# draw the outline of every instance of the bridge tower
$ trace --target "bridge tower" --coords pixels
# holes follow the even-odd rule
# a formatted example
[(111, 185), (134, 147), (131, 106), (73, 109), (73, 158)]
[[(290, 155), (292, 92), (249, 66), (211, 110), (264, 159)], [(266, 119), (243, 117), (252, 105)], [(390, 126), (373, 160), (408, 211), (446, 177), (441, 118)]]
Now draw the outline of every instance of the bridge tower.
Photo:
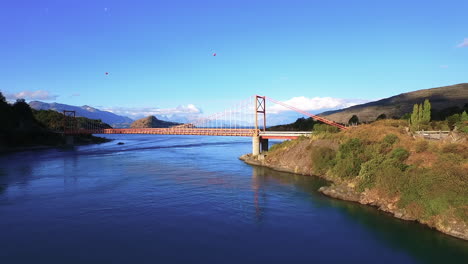
[(64, 110), (63, 113), (64, 117), (63, 122), (63, 132), (65, 136), (66, 144), (67, 145), (73, 145), (74, 143), (74, 139), (73, 132), (74, 134), (77, 130), (77, 126), (76, 113), (75, 111), (70, 111)]
[(259, 125), (259, 114), (264, 116), (263, 117), (263, 131), (266, 131), (266, 97), (257, 95), (255, 97), (255, 109), (254, 107), (255, 115), (255, 134), (252, 139), (252, 155), (255, 156), (259, 155), (262, 151), (268, 151), (268, 139), (262, 139), (259, 134), (260, 130)]

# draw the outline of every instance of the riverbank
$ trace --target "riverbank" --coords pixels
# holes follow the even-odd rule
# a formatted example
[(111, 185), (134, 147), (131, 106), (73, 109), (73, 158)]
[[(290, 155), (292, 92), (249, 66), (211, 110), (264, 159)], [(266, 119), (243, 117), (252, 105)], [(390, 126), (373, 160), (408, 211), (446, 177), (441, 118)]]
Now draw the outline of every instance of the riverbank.
[(305, 175), (312, 175), (324, 178), (333, 184), (322, 187), (318, 190), (325, 195), (339, 199), (373, 206), (400, 219), (419, 222), (446, 234), (468, 241), (468, 160), (468, 147), (465, 137), (452, 137), (446, 141), (429, 141), (413, 137), (405, 128), (405, 124), (398, 121), (384, 121), (372, 125), (368, 125), (334, 134), (323, 133), (312, 137), (289, 141), (273, 146), (268, 153), (258, 156), (245, 155), (239, 158), (251, 165), (263, 166), (282, 171)]
[[(5, 138), (0, 138), (0, 154), (10, 153), (23, 151), (40, 150), (46, 149), (57, 148), (70, 147), (66, 143), (62, 135), (58, 135), (53, 137), (53, 139), (33, 141), (26, 144), (19, 144), (14, 142), (21, 142), (21, 138), (9, 141), (9, 144), (5, 143), (6, 142)], [(81, 135), (74, 138), (74, 146), (80, 146), (94, 144), (100, 144), (112, 141), (112, 139), (104, 138), (91, 135)]]

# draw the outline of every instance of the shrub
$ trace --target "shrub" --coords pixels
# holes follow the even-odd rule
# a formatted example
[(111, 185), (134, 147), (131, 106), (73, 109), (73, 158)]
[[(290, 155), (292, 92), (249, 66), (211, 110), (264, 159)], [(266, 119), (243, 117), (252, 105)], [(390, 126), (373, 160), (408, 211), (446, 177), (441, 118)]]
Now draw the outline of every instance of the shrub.
[(426, 151), (428, 148), (428, 142), (426, 140), (422, 139), (423, 140), (418, 140), (415, 144), (415, 149), (417, 153), (420, 153)]
[(344, 178), (350, 177), (354, 177), (358, 175), (361, 168), (361, 164), (366, 161), (365, 154), (365, 149), (363, 144), (359, 138), (353, 138), (340, 145), (339, 150), (336, 157), (336, 164), (334, 168), (334, 173), (338, 176)]
[(445, 153), (450, 153), (457, 154), (458, 152), (457, 144), (455, 143), (447, 143), (449, 144), (445, 144), (442, 148), (442, 152)]
[(395, 134), (389, 134), (384, 137), (383, 142), (387, 144), (392, 145), (400, 140), (399, 139)]
[(357, 188), (358, 186), (358, 191), (362, 192), (363, 191), (367, 188), (372, 188), (375, 184), (375, 177), (381, 165), (385, 158), (386, 157), (382, 155), (374, 158), (362, 164), (361, 163), (361, 168), (359, 174), (360, 181), (359, 182)]
[(318, 132), (332, 133), (336, 133), (340, 131), (340, 129), (336, 127), (325, 124), (315, 124), (313, 127), (313, 131)]
[(398, 161), (402, 162), (408, 158), (409, 156), (409, 152), (405, 149), (400, 147), (395, 149), (391, 152), (391, 158), (396, 159)]
[(311, 164), (314, 172), (320, 174), (325, 174), (329, 169), (333, 167), (336, 154), (336, 151), (327, 147), (316, 147), (311, 150)]

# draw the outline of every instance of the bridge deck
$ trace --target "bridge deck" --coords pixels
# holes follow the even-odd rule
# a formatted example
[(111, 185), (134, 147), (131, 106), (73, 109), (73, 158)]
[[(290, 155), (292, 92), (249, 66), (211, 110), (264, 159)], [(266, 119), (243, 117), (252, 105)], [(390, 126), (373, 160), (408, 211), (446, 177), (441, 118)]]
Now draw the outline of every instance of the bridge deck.
[(192, 135), (215, 136), (235, 136), (250, 137), (256, 134), (255, 129), (224, 129), (202, 128), (126, 128), (122, 129), (87, 129), (69, 130), (64, 134), (142, 134), (165, 135)]
[(312, 132), (304, 131), (264, 131), (266, 132), (261, 131), (259, 134), (261, 138), (268, 139), (295, 139), (301, 136), (309, 136), (313, 133)]
[[(123, 129), (87, 129), (69, 130), (64, 133), (72, 135), (75, 134), (142, 134), (165, 135), (189, 135), (212, 136), (227, 136), (250, 137), (257, 135), (257, 131), (254, 129), (225, 129), (203, 128), (127, 128)], [(265, 139), (294, 139), (300, 136), (307, 136), (311, 134), (311, 132), (301, 131), (298, 132), (294, 131), (259, 131), (259, 136)]]

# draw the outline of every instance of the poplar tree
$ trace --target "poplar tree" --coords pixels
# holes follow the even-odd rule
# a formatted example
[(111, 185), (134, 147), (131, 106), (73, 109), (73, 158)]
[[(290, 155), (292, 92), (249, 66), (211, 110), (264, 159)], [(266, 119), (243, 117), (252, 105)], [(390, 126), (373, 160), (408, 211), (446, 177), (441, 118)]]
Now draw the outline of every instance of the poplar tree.
[(466, 111), (462, 111), (464, 112), (461, 114), (461, 121), (464, 122), (468, 121), (468, 115)]
[(413, 128), (416, 128), (417, 124), (418, 126), (419, 112), (419, 105), (417, 104), (416, 103), (413, 107), (413, 111), (410, 118), (410, 123)]
[[(430, 122), (431, 118), (431, 105), (428, 99), (427, 98), (424, 102), (424, 103), (422, 111), (422, 116), (421, 123), (426, 124), (428, 124)], [(421, 109), (420, 110), (421, 112)]]
[(417, 122), (418, 124), (418, 128), (419, 130), (419, 125), (421, 125), (423, 121), (424, 117), (424, 113), (423, 104), (419, 104), (418, 107), (419, 109), (418, 114), (418, 118)]

